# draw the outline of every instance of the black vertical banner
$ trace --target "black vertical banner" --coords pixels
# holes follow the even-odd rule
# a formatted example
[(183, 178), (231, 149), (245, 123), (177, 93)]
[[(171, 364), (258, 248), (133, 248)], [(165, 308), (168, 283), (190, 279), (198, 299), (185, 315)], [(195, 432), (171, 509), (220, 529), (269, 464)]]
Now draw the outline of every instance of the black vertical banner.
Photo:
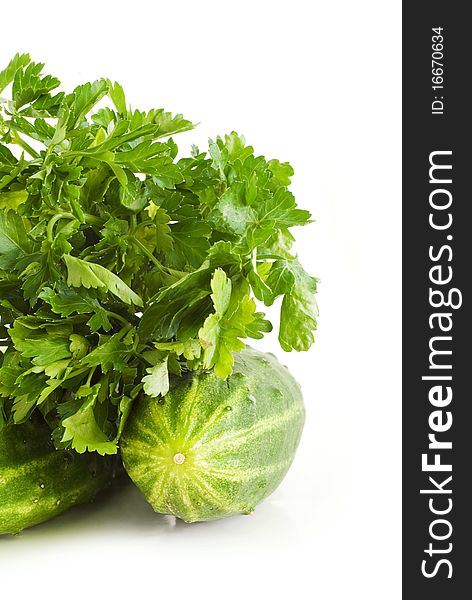
[(471, 84), (472, 30), (466, 15), (469, 5), (465, 2), (439, 2), (435, 0), (403, 3), (403, 309), (403, 598), (408, 599), (462, 599), (472, 593), (472, 526), (472, 409), (472, 305), (471, 301), (472, 255), (472, 109)]

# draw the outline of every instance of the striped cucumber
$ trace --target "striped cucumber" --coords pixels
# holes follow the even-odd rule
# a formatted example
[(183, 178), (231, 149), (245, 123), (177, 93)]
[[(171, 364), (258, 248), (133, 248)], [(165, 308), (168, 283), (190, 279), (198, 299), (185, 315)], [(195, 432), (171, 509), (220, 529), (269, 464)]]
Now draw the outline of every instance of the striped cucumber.
[(240, 354), (235, 355), (234, 373), (225, 381), (210, 372), (192, 373), (174, 382), (169, 393), (160, 401), (145, 396), (141, 398), (130, 416), (122, 441), (121, 448), (124, 466), (131, 478), (142, 491), (156, 512), (175, 515), (187, 522), (211, 520), (240, 513), (249, 513), (280, 484), (293, 460), (300, 439), (305, 417), (303, 401), (299, 385), (273, 355), (247, 348)]
[(15, 534), (26, 528), (49, 519), (63, 512), (74, 505), (92, 500), (98, 492), (109, 484), (113, 477), (117, 457), (102, 457), (96, 454), (88, 453), (80, 455), (71, 451), (55, 450), (52, 444), (50, 428), (40, 420), (19, 425), (8, 426), (0, 431), (0, 534)]

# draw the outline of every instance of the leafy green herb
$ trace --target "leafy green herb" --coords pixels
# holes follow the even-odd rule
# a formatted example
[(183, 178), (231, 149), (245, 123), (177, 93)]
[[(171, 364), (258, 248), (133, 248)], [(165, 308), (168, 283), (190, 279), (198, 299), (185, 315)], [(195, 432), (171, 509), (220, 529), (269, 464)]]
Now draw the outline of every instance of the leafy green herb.
[(167, 363), (167, 356), (165, 359), (161, 360), (155, 365), (147, 369), (147, 375), (142, 380), (144, 385), (143, 388), (146, 394), (152, 397), (164, 396), (169, 390), (169, 377)]
[(128, 105), (122, 86), (105, 78), (80, 85), (69, 93), (59, 91), (59, 79), (43, 73), (44, 65), (18, 53), (0, 74), (0, 337), (0, 425), (25, 422), (34, 410), (41, 412), (52, 429), (56, 447), (109, 454), (117, 451), (119, 440), (135, 398), (142, 394), (158, 399), (167, 393), (171, 380), (190, 370), (212, 369), (223, 379), (232, 373), (233, 353), (243, 350), (247, 338), (260, 338), (273, 327), (258, 309), (257, 301), (268, 306), (281, 299), (279, 338), (283, 350), (307, 350), (313, 342), (317, 311), (314, 297), (317, 280), (307, 274), (292, 251), (292, 227), (308, 224), (311, 214), (298, 208), (289, 187), (293, 171), (289, 164), (257, 155), (236, 132), (210, 141), (206, 152), (194, 147), (190, 156), (181, 157), (172, 136), (194, 127), (190, 121), (161, 109), (135, 110)]

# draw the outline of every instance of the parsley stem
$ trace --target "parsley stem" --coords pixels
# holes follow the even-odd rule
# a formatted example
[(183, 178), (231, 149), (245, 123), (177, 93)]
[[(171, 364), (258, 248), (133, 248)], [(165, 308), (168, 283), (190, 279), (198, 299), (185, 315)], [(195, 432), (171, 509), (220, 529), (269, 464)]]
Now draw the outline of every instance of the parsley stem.
[(182, 277), (182, 273), (174, 270), (161, 264), (159, 260), (136, 238), (132, 237), (131, 239), (135, 244), (151, 261), (161, 272), (163, 272), (174, 275), (178, 275), (180, 279)]
[(252, 253), (251, 258), (252, 266), (255, 273), (257, 274), (257, 249), (255, 248)]
[[(104, 223), (104, 219), (88, 213), (84, 213), (85, 222), (92, 225), (102, 226)], [(58, 215), (59, 214), (63, 215), (67, 215), (69, 216), (63, 218), (71, 218), (69, 219), (75, 218), (73, 214), (71, 213), (57, 213), (52, 210), (48, 212), (54, 216), (54, 217)]]
[(53, 229), (56, 222), (63, 218), (71, 219), (75, 219), (74, 215), (71, 214), (73, 213), (61, 212), (63, 213), (58, 213), (52, 217), (48, 223), (47, 228), (47, 239), (51, 244), (53, 241)]
[(116, 313), (112, 311), (107, 311), (107, 315), (110, 317), (115, 319), (118, 320), (125, 325), (129, 325), (129, 321), (117, 313)]
[(85, 385), (86, 385), (90, 387), (91, 385), (91, 381), (96, 369), (96, 366), (94, 366), (90, 371)]
[(87, 213), (86, 212), (84, 216), (85, 218), (85, 222), (90, 224), (93, 225), (103, 225), (104, 221), (104, 220), (99, 217)]
[(66, 375), (63, 379), (63, 381), (76, 377), (85, 373), (88, 371), (89, 371), (89, 367), (83, 367), (74, 371), (73, 369), (68, 375)]
[(16, 135), (12, 138), (12, 142), (18, 145), (29, 154), (33, 158), (39, 158), (40, 154), (37, 152), (25, 141), (17, 134), (14, 134)]

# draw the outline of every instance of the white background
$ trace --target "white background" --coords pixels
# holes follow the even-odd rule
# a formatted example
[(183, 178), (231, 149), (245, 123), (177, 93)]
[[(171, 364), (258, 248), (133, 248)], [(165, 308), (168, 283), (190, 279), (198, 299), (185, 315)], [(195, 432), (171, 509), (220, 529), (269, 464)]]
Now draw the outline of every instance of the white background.
[[(0, 538), (0, 592), (3, 598), (62, 598), (145, 597), (204, 600), (243, 598), (294, 598), (388, 600), (400, 597), (400, 1), (217, 1), (131, 2), (82, 0), (78, 2), (7, 2), (0, 9), (0, 65), (6, 64), (15, 51), (28, 52), (62, 80), (67, 88), (103, 75), (121, 81), (133, 106), (141, 108), (164, 107), (201, 123), (198, 130), (175, 139), (185, 148), (233, 129), (243, 134), (259, 153), (290, 161), (296, 171), (293, 188), (301, 207), (311, 209), (317, 223), (297, 233), (299, 255), (309, 272), (321, 278), (319, 333), (313, 350), (304, 355), (277, 353), (303, 385), (308, 415), (304, 435), (294, 465), (278, 491), (251, 515), (191, 526), (154, 514), (134, 488), (125, 488), (87, 508), (80, 508), (14, 538)], [(274, 349), (275, 335), (261, 346)]]

